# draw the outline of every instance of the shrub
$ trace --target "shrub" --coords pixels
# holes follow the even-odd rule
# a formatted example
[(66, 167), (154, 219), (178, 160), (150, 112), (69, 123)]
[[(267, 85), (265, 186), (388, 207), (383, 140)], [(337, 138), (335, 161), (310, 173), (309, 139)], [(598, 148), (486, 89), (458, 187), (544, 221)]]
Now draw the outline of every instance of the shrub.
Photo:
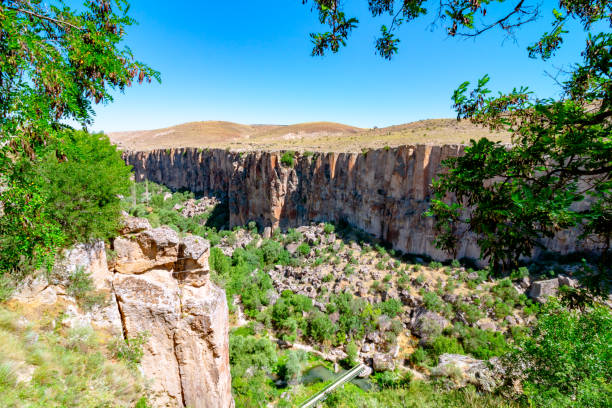
[(494, 332), (473, 327), (469, 328), (464, 327), (457, 329), (461, 334), (461, 339), (464, 350), (468, 353), (479, 359), (488, 359), (492, 357), (504, 355), (509, 350), (507, 342), (503, 334), (499, 332)]
[(455, 354), (465, 354), (464, 350), (462, 346), (456, 338), (443, 336), (437, 336), (433, 341), (431, 346), (434, 354), (436, 358), (442, 354), (446, 353)]
[(396, 316), (402, 312), (402, 303), (397, 300), (392, 298), (386, 301), (380, 303), (376, 306), (381, 312), (381, 314), (384, 314), (392, 318)]
[(289, 262), (289, 254), (283, 247), (279, 242), (272, 240), (265, 240), (262, 244), (260, 248), (262, 256), (262, 259), (265, 265), (269, 265), (277, 263), (284, 265), (287, 265)]
[(117, 339), (111, 343), (109, 347), (115, 358), (122, 360), (130, 367), (135, 368), (141, 361), (143, 354), (142, 346), (148, 341), (149, 333), (145, 332), (141, 332), (134, 337), (123, 339)]
[(351, 366), (356, 365), (358, 362), (358, 348), (354, 342), (355, 341), (351, 341), (346, 345), (345, 349), (347, 356), (348, 361)]
[(303, 238), (303, 234), (295, 229), (294, 230), (293, 228), (288, 230), (286, 235), (285, 240), (286, 243), (297, 242), (301, 241)]
[(502, 319), (512, 313), (512, 311), (511, 307), (504, 303), (500, 302), (499, 302), (495, 304), (494, 308), (494, 312), (497, 319)]
[(426, 351), (423, 348), (419, 347), (411, 354), (410, 359), (413, 364), (418, 365), (425, 365), (428, 360), (428, 355)]
[(525, 337), (516, 344), (507, 364), (522, 375), (524, 392), (530, 404), (535, 406), (552, 407), (570, 406), (575, 407), (608, 407), (612, 405), (612, 397), (609, 380), (612, 376), (612, 366), (610, 362), (610, 344), (612, 344), (612, 314), (607, 306), (596, 306), (588, 307), (582, 312), (564, 309), (556, 300), (549, 300), (540, 315), (531, 334)]
[(287, 167), (293, 167), (294, 165), (294, 160), (295, 152), (291, 151), (285, 151), (281, 157), (281, 164), (282, 164)]
[(37, 167), (36, 171), (50, 216), (58, 222), (69, 243), (86, 242), (94, 238), (106, 239), (115, 236), (119, 225), (121, 206), (118, 196), (128, 192), (130, 184), (130, 167), (126, 165), (116, 147), (110, 143), (109, 138), (101, 134), (92, 134), (81, 131), (69, 132), (64, 141), (48, 148)]
[(512, 271), (510, 275), (510, 279), (515, 280), (524, 278), (529, 276), (529, 269), (525, 267), (520, 267), (516, 270)]
[(82, 307), (86, 310), (90, 310), (94, 306), (101, 305), (105, 302), (106, 298), (105, 294), (95, 291), (93, 281), (87, 272), (82, 267), (78, 267), (72, 274), (68, 276), (68, 283), (66, 289), (67, 294), (75, 298), (81, 307)]
[(270, 374), (277, 363), (276, 347), (271, 341), (266, 338), (257, 338), (253, 336), (246, 336), (232, 335), (229, 342), (230, 350), (229, 356), (231, 369), (232, 379), (243, 377), (249, 369), (255, 370), (255, 375), (259, 370), (266, 374)]
[(491, 289), (492, 292), (510, 307), (514, 307), (514, 306), (519, 300), (519, 294), (512, 284), (511, 280), (506, 278), (500, 281), (494, 286)]
[(320, 312), (316, 312), (309, 318), (308, 323), (308, 332), (310, 337), (316, 341), (321, 343), (325, 341), (330, 341), (333, 337), (336, 327), (331, 321), (328, 316)]
[(462, 312), (465, 318), (468, 323), (473, 324), (484, 316), (478, 307), (472, 304), (465, 302), (460, 302), (457, 306), (458, 310)]
[(304, 242), (298, 246), (297, 250), (300, 255), (305, 257), (306, 256), (310, 254), (311, 249), (308, 243)]
[(436, 293), (432, 292), (425, 292), (423, 295), (423, 302), (426, 308), (432, 311), (439, 312), (443, 309), (444, 302)]
[(329, 223), (325, 223), (324, 226), (323, 231), (325, 234), (329, 234), (333, 233), (335, 229), (334, 225)]

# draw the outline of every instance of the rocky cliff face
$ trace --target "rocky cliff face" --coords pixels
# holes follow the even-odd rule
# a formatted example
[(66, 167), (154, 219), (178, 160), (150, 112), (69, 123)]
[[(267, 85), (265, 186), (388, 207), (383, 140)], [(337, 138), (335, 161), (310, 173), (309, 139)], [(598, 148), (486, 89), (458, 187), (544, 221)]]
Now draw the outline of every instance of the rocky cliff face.
[(141, 367), (146, 376), (153, 379), (151, 391), (158, 406), (200, 408), (233, 406), (229, 361), (228, 308), (224, 291), (213, 284), (209, 279), (208, 259), (210, 246), (203, 238), (189, 235), (181, 239), (175, 231), (167, 227), (151, 228), (146, 219), (128, 218), (122, 236), (115, 239), (113, 245), (117, 257), (112, 266), (115, 273), (112, 283), (125, 337), (130, 338), (145, 332), (150, 336), (145, 344)]
[[(66, 308), (64, 322), (72, 327), (91, 326), (115, 336), (131, 339), (146, 333), (140, 369), (147, 382), (147, 396), (153, 407), (228, 408), (233, 406), (229, 361), (228, 310), (225, 292), (210, 281), (208, 264), (209, 244), (204, 238), (189, 235), (181, 239), (175, 231), (166, 227), (152, 229), (147, 220), (128, 217), (122, 235), (112, 242), (117, 257), (108, 265), (103, 242), (78, 246), (67, 252), (57, 264), (49, 282), (41, 277), (28, 282), (14, 297), (14, 301), (27, 305), (52, 305), (60, 303)], [(78, 268), (82, 268), (92, 279), (97, 290), (106, 294), (107, 302), (87, 312), (80, 309), (74, 299), (67, 295), (68, 278)]]
[[(433, 221), (421, 215), (427, 209), (431, 194), (431, 181), (441, 170), (441, 163), (446, 157), (462, 155), (463, 147), (458, 145), (435, 146), (417, 145), (370, 151), (366, 154), (358, 153), (320, 153), (312, 155), (296, 155), (294, 167), (281, 165), (281, 154), (276, 152), (259, 152), (237, 153), (216, 149), (204, 150), (187, 148), (125, 153), (125, 161), (133, 166), (138, 180), (148, 179), (175, 189), (187, 189), (196, 193), (222, 196), (228, 199), (231, 226), (242, 225), (255, 220), (260, 227), (294, 227), (316, 221), (346, 222), (390, 243), (396, 249), (406, 253), (425, 254), (440, 260), (448, 257), (433, 246)], [(565, 253), (576, 250), (576, 232), (566, 232), (547, 244), (550, 250)], [(468, 236), (462, 242), (457, 257), (478, 258), (479, 250), (473, 237)]]

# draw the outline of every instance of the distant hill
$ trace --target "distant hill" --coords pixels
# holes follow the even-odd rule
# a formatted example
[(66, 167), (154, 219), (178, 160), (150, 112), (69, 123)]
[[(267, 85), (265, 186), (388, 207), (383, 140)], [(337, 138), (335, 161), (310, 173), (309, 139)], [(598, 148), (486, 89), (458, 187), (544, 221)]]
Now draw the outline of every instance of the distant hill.
[(191, 122), (162, 129), (108, 133), (111, 140), (124, 150), (146, 150), (185, 147), (229, 148), (233, 150), (280, 150), (285, 149), (323, 151), (359, 151), (364, 148), (379, 148), (385, 146), (393, 146), (422, 143), (437, 144), (466, 143), (471, 139), (477, 139), (484, 136), (505, 142), (509, 141), (509, 135), (505, 133), (492, 134), (486, 129), (466, 121), (457, 121), (453, 119), (431, 119), (383, 128), (364, 129), (333, 122), (314, 122), (289, 125), (248, 125), (219, 121)]

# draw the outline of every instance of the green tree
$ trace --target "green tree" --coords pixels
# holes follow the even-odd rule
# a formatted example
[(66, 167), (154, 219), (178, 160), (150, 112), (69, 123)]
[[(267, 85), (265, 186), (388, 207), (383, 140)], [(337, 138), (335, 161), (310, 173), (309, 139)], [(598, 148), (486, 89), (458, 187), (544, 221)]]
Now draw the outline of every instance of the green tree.
[(532, 405), (547, 407), (608, 407), (612, 405), (612, 388), (610, 381), (612, 374), (610, 347), (612, 343), (612, 315), (608, 306), (593, 306), (581, 313), (577, 310), (566, 310), (555, 300), (548, 302), (531, 333), (518, 342), (507, 362), (513, 373), (518, 375), (522, 381), (526, 397)]
[[(423, 0), (372, 0), (367, 3), (372, 16), (389, 16), (390, 25), (383, 25), (375, 48), (380, 55), (389, 60), (399, 49), (399, 40), (394, 33), (398, 26), (434, 11), (437, 23), (445, 28), (449, 36), (475, 37), (498, 28), (510, 36), (521, 26), (534, 20), (546, 12), (553, 17), (552, 26), (527, 48), (529, 57), (549, 60), (560, 48), (572, 22), (577, 22), (586, 36), (582, 62), (561, 73), (562, 96), (557, 99), (535, 99), (526, 86), (493, 96), (487, 86), (489, 76), (483, 76), (472, 90), (466, 81), (454, 92), (453, 99), (459, 118), (469, 119), (493, 130), (505, 129), (512, 134), (512, 146), (488, 140), (471, 141), (463, 156), (447, 159), (444, 164), (447, 169), (434, 184), (435, 196), (428, 214), (435, 217), (438, 246), (453, 254), (465, 231), (475, 233), (481, 249), (481, 257), (498, 267), (507, 268), (515, 265), (520, 256), (530, 256), (534, 248), (561, 230), (578, 225), (583, 227), (583, 237), (598, 241), (603, 252), (602, 265), (606, 265), (606, 258), (612, 243), (612, 151), (611, 90), (612, 3), (605, 0), (562, 0), (557, 8), (546, 8), (530, 0), (468, 2), (457, 0), (430, 4)], [(357, 18), (346, 16), (343, 3), (336, 0), (313, 0), (320, 22), (328, 26), (330, 31), (311, 35), (314, 44), (313, 55), (323, 55), (327, 51), (338, 52), (358, 24)]]
[[(75, 121), (85, 127), (90, 124), (93, 116), (92, 104), (112, 101), (111, 91), (123, 91), (135, 81), (142, 82), (160, 78), (157, 72), (135, 60), (130, 50), (123, 43), (126, 28), (135, 22), (127, 14), (130, 5), (124, 0), (95, 0), (86, 2), (79, 10), (71, 8), (61, 1), (0, 0), (0, 201), (4, 208), (0, 223), (0, 273), (51, 264), (57, 248), (79, 239), (109, 236), (119, 217), (117, 194), (123, 190), (128, 170), (119, 164), (119, 156), (104, 137), (76, 133), (65, 124), (67, 120)], [(103, 166), (108, 166), (108, 174), (104, 173)]]
[(104, 239), (112, 237), (117, 231), (121, 208), (118, 196), (129, 192), (130, 182), (130, 167), (126, 166), (115, 146), (111, 144), (106, 136), (99, 134), (92, 134), (82, 131), (68, 133), (62, 142), (45, 151), (37, 168), (42, 193), (47, 197), (46, 205), (50, 214), (59, 224), (69, 242), (83, 242), (93, 238)]

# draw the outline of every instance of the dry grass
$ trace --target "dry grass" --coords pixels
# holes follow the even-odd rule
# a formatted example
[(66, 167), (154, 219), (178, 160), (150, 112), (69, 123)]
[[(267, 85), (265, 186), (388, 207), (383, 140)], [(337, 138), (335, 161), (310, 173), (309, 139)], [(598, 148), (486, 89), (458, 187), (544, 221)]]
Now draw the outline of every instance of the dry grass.
[(332, 122), (313, 122), (286, 126), (272, 125), (245, 125), (228, 122), (209, 121), (205, 122), (192, 122), (163, 129), (140, 131), (109, 133), (111, 140), (124, 150), (147, 150), (183, 147), (220, 148), (243, 151), (258, 150), (338, 151), (354, 151), (414, 144), (450, 144), (467, 143), (471, 139), (478, 139), (484, 136), (509, 143), (509, 135), (505, 133), (497, 133), (491, 134), (489, 130), (466, 121), (457, 121), (453, 119), (431, 119), (406, 124), (377, 129), (363, 129)]
[(24, 310), (13, 311), (0, 303), (0, 407), (80, 407), (84, 408), (105, 407), (133, 407), (145, 392), (140, 374), (130, 369), (122, 362), (112, 360), (106, 346), (91, 327), (69, 329), (62, 324), (62, 313), (53, 308), (39, 311), (31, 316)]

